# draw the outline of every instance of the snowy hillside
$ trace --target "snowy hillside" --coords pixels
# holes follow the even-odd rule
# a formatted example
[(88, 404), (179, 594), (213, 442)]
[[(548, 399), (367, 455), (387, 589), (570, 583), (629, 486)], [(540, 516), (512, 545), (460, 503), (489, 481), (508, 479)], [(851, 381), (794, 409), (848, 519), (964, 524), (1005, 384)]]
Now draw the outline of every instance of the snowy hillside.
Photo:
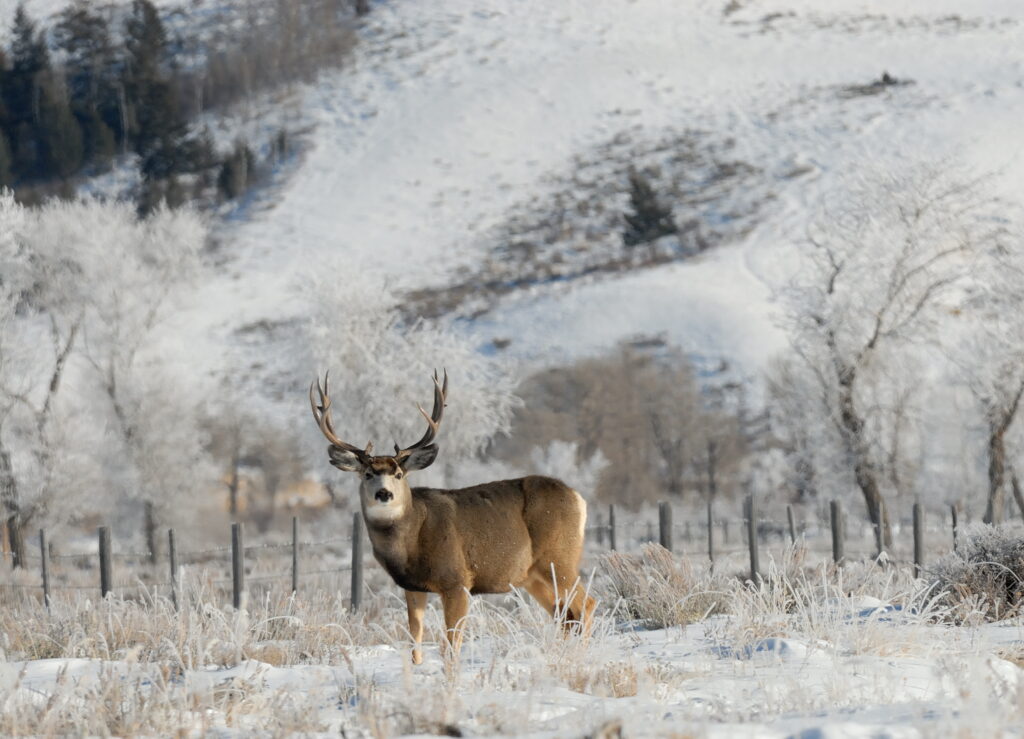
[[(425, 295), (413, 308), (476, 318), (458, 323), (484, 347), (499, 338), (510, 357), (546, 363), (601, 351), (627, 336), (662, 334), (694, 355), (728, 359), (749, 377), (786, 341), (775, 324), (771, 295), (794, 268), (786, 248), (803, 236), (809, 217), (844, 176), (900, 163), (947, 159), (997, 174), (1013, 199), (1024, 172), (1018, 128), (1024, 72), (1015, 54), (1023, 34), (1024, 8), (1007, 0), (978, 3), (773, 0), (670, 2), (653, 0), (549, 3), (452, 1), (443, 5), (382, 1), (363, 22), (354, 62), (306, 91), (301, 111), (289, 109), (290, 126), (314, 125), (301, 166), (254, 206), (239, 208), (219, 230), (217, 263), (225, 267), (194, 302), (195, 313), (180, 317), (180, 341), (221, 362), (227, 347), (245, 364), (272, 368), (247, 378), (264, 389), (291, 386), (291, 371), (266, 357), (295, 354), (290, 326), (309, 313), (307, 279), (311, 273), (383, 284), (396, 296)], [(675, 215), (714, 247), (697, 256), (622, 266), (618, 219), (626, 204), (625, 171), (632, 165), (655, 170), (675, 197)], [(530, 265), (508, 248), (532, 229), (540, 246)], [(64, 0), (33, 0), (26, 7), (44, 19), (64, 6)], [(909, 85), (873, 86), (885, 71)], [(188, 8), (195, 18), (218, 4), (204, 0)], [(9, 19), (16, 4), (4, 2), (0, 16)], [(254, 325), (270, 328), (255, 340), (250, 330)]]
[[(714, 208), (690, 212), (708, 229), (742, 211), (747, 220), (700, 256), (627, 274), (598, 273), (521, 285), (473, 307), (478, 320), (458, 324), (485, 345), (495, 338), (508, 339), (511, 357), (547, 361), (601, 350), (629, 335), (663, 333), (692, 353), (730, 358), (752, 373), (785, 341), (774, 324), (771, 294), (792, 269), (785, 247), (803, 236), (808, 216), (843, 176), (891, 163), (954, 158), (969, 166), (1001, 173), (1009, 187), (1024, 176), (1019, 123), (1024, 97), (1017, 51), (1024, 33), (1024, 8), (1013, 2), (813, 2), (798, 0), (675, 3), (656, 0), (548, 3), (532, 0), (514, 3), (455, 0), (445, 3), (381, 2), (369, 18), (353, 65), (309, 90), (305, 104), (316, 125), (308, 155), (273, 205), (226, 224), (219, 234), (228, 275), (213, 280), (184, 324), (222, 351), (226, 345), (247, 351), (233, 331), (263, 321), (279, 327), (308, 312), (303, 279), (312, 272), (330, 275), (340, 290), (349, 279), (379, 281), (397, 294), (417, 288), (440, 288), (487, 275), (486, 262), (499, 259), (509, 213), (533, 202), (548, 217), (559, 194), (563, 203), (586, 199), (587, 192), (558, 193), (578, 165), (617, 139), (652, 164), (665, 164), (672, 152), (657, 149), (668, 133), (692, 132), (696, 151), (729, 146), (728, 159), (749, 166), (754, 174), (719, 190)], [(608, 179), (620, 178), (621, 195), (606, 207), (625, 206), (624, 162), (607, 162)], [(289, 332), (270, 331), (270, 352), (289, 351)], [(913, 83), (888, 88), (871, 86), (885, 72)], [(591, 239), (591, 244), (618, 242), (616, 233)], [(744, 209), (756, 190), (756, 214)]]

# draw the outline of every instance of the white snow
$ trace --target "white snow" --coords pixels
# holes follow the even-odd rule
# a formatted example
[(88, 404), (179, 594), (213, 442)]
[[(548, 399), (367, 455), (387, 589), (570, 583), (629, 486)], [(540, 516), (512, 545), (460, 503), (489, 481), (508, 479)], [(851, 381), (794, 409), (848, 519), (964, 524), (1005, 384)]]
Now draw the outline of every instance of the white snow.
[[(1024, 179), (1018, 123), (1024, 96), (1018, 50), (1024, 33), (1024, 7), (1005, 2), (938, 5), (921, 0), (894, 3), (757, 1), (725, 16), (723, 3), (707, 0), (686, 5), (655, 0), (550, 3), (453, 0), (442, 8), (430, 3), (393, 2), (376, 5), (352, 65), (326, 77), (305, 95), (306, 114), (316, 123), (305, 162), (281, 191), (279, 203), (220, 229), (224, 267), (182, 322), (193, 335), (187, 343), (220, 353), (236, 343), (231, 334), (241, 324), (307, 315), (302, 277), (314, 270), (332, 275), (339, 285), (375, 272), (395, 290), (442, 285), (479, 266), (492, 247), (489, 236), (511, 207), (548, 188), (548, 176), (570, 173), (572, 156), (588, 154), (620, 133), (642, 146), (668, 130), (701, 129), (717, 140), (735, 139), (732, 155), (759, 168), (771, 195), (751, 232), (696, 259), (627, 274), (537, 286), (513, 293), (477, 320), (458, 324), (485, 344), (495, 337), (510, 339), (509, 357), (545, 363), (597, 352), (633, 335), (663, 334), (694, 354), (725, 358), (751, 375), (786, 341), (775, 323), (771, 295), (793, 268), (787, 247), (801, 238), (818, 202), (849, 172), (952, 157), (966, 166), (1001, 173), (998, 186), (1020, 199), (1013, 187)], [(872, 96), (843, 97), (842, 87), (875, 81), (883, 70), (916, 83)]]
[[(465, 732), (544, 736), (589, 733), (613, 720), (621, 721), (628, 737), (694, 733), (710, 737), (857, 736), (929, 736), (1011, 730), (1006, 721), (1024, 684), (1024, 669), (991, 655), (993, 626), (978, 630), (935, 629), (935, 656), (849, 654), (835, 645), (774, 637), (756, 640), (740, 651), (723, 647), (714, 636), (719, 618), (683, 628), (613, 634), (603, 638), (586, 659), (617, 665), (629, 665), (637, 671), (636, 686), (617, 697), (592, 687), (584, 693), (555, 682), (536, 681), (551, 658), (524, 645), (519, 656), (495, 657), (504, 651), (487, 635), (466, 643), (453, 695), (449, 695), (449, 720)], [(303, 694), (329, 734), (356, 728), (367, 710), (386, 705), (385, 693), (406, 711), (420, 710), (427, 719), (433, 714), (425, 698), (445, 677), (435, 648), (428, 648), (426, 662), (411, 671), (405, 653), (391, 646), (352, 649), (349, 660), (337, 666), (309, 665), (278, 667), (248, 659), (228, 668), (212, 666), (184, 671), (177, 683), (190, 695), (205, 696), (234, 687), (246, 695)], [(7, 700), (45, 701), (65, 685), (100, 680), (157, 681), (157, 668), (120, 661), (52, 659), (0, 664), (0, 686), (19, 686)], [(245, 716), (234, 718), (236, 730), (246, 731)], [(1019, 625), (1012, 628), (1018, 644), (1024, 634)], [(257, 715), (248, 728), (259, 727)]]

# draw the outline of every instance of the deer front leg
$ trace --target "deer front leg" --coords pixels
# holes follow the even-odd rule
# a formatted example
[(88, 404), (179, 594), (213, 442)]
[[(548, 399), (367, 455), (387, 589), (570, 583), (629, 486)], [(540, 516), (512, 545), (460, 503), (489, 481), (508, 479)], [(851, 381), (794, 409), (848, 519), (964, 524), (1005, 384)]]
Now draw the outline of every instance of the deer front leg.
[(446, 639), (442, 646), (443, 655), (452, 661), (458, 656), (461, 646), (464, 628), (464, 619), (468, 612), (469, 606), (469, 593), (464, 587), (448, 591), (441, 594), (442, 603), (446, 626)]
[(424, 625), (423, 620), (428, 593), (410, 591), (406, 591), (406, 596), (409, 626), (410, 633), (414, 643), (412, 654), (413, 664), (421, 664), (423, 660), (421, 646)]

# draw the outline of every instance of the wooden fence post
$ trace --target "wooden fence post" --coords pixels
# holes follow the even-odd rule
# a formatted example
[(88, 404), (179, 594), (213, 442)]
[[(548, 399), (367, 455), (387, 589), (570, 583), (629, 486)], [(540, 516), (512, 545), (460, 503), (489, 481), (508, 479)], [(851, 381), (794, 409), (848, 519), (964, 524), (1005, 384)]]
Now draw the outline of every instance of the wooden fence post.
[(714, 566), (713, 526), (713, 503), (711, 499), (709, 499), (706, 506), (707, 510), (707, 539), (708, 555), (711, 569), (713, 570)]
[(298, 520), (296, 516), (292, 516), (292, 593), (297, 595), (298, 585), (298, 573), (299, 551), (298, 524)]
[(599, 510), (597, 513), (596, 540), (599, 547), (603, 547), (604, 543), (605, 533), (606, 528), (604, 522), (602, 513)]
[(232, 571), (233, 607), (237, 610), (241, 610), (244, 588), (244, 540), (242, 524), (237, 522), (231, 524), (232, 554)]
[(608, 519), (609, 549), (613, 551), (617, 550), (616, 531), (616, 527), (615, 504), (609, 504)]
[(730, 519), (726, 518), (721, 521), (722, 532), (723, 534), (723, 544), (727, 546), (729, 543), (729, 520)]
[(844, 560), (844, 542), (841, 501), (833, 500), (830, 503), (830, 517), (832, 540), (832, 544), (833, 560), (835, 564), (842, 565)]
[(359, 609), (363, 584), (363, 550), (362, 517), (360, 511), (353, 514), (352, 539), (351, 587), (351, 609), (354, 613)]
[(99, 547), (100, 577), (101, 597), (105, 599), (111, 591), (112, 585), (111, 540), (109, 527), (105, 526), (98, 527)]
[(168, 554), (170, 586), (172, 604), (175, 610), (179, 610), (178, 589), (178, 573), (174, 529), (168, 528)]
[(796, 530), (793, 510), (791, 504), (786, 506), (788, 526), (791, 544), (795, 546), (796, 534)]
[(756, 508), (753, 494), (748, 494), (745, 499), (750, 567), (750, 578), (753, 583), (757, 584), (760, 578), (759, 573), (759, 557), (757, 535)]
[(40, 529), (39, 534), (41, 562), (41, 569), (44, 605), (49, 613), (50, 610), (50, 587), (48, 571), (48, 553), (47, 549), (45, 531)]
[(915, 577), (920, 577), (923, 568), (924, 560), (924, 517), (922, 504), (916, 502), (913, 506), (913, 524), (914, 546), (914, 573)]
[(951, 510), (952, 535), (954, 552), (958, 552), (958, 512), (956, 504), (951, 504), (950, 508)]
[(659, 542), (661, 546), (672, 552), (673, 545), (672, 538), (672, 510), (669, 502), (659, 502)]

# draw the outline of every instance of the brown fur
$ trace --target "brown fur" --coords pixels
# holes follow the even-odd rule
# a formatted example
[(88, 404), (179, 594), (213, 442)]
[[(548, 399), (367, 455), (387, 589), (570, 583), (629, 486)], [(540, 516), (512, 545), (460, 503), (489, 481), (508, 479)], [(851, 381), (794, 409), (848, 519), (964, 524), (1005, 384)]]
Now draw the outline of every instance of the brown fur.
[[(468, 594), (508, 592), (512, 587), (523, 587), (552, 615), (564, 609), (568, 622), (576, 622), (585, 633), (589, 631), (594, 602), (577, 582), (582, 551), (585, 508), (581, 497), (564, 483), (548, 477), (534, 476), (493, 482), (457, 490), (425, 488), (408, 489), (411, 505), (400, 518), (382, 522), (365, 517), (374, 555), (398, 585), (407, 591), (410, 631), (416, 643), (414, 661), (419, 662), (425, 592), (441, 595), (449, 641), (456, 652), (461, 641), (461, 621), (469, 610)], [(390, 466), (380, 458), (374, 458), (366, 469), (385, 472)], [(363, 486), (374, 492), (378, 485), (377, 475)], [(363, 494), (364, 510), (368, 496)]]

